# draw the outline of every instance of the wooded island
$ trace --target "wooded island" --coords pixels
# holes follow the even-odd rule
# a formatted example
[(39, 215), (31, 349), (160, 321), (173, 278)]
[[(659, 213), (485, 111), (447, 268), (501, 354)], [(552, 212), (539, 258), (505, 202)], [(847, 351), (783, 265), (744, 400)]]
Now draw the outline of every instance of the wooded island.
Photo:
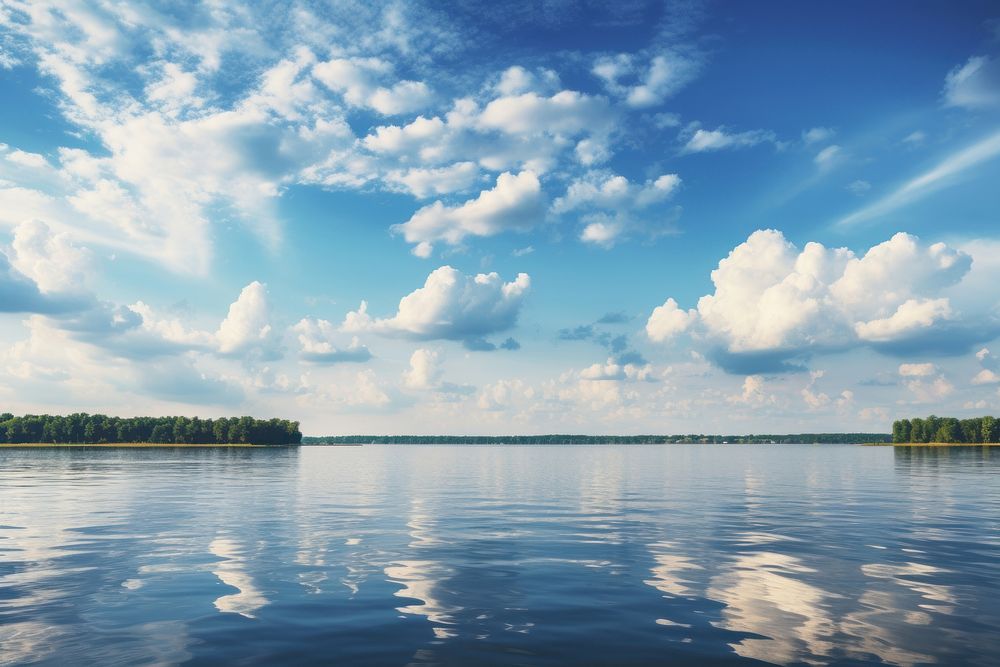
[(4, 412), (0, 417), (0, 443), (15, 444), (38, 443), (65, 444), (98, 444), (133, 443), (226, 445), (231, 444), (256, 445), (276, 445), (299, 444), (302, 438), (298, 422), (275, 418), (266, 420), (256, 419), (248, 416), (212, 419), (193, 418), (181, 416), (120, 418), (97, 414), (77, 413), (65, 416), (53, 415), (29, 415), (17, 416)]
[(963, 419), (948, 417), (939, 417), (932, 415), (925, 419), (919, 418), (896, 420), (893, 425), (892, 441), (897, 444), (914, 443), (972, 444), (981, 444), (1000, 443), (1000, 420), (992, 416)]

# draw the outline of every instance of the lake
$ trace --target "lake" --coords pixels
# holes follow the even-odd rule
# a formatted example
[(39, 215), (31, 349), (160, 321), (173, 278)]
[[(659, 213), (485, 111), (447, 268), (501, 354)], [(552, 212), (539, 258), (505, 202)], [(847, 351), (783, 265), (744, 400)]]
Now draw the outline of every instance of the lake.
[(827, 445), (669, 445), (665, 446), (386, 446), (247, 449), (0, 449), (0, 664), (97, 665), (142, 664), (238, 664), (479, 665), (1000, 664), (1000, 448), (904, 448)]

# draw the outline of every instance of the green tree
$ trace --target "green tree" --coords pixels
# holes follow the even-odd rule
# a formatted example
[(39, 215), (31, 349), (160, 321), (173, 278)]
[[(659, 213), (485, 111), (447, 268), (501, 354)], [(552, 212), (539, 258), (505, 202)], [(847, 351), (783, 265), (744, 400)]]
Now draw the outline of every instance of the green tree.
[(893, 425), (893, 442), (898, 443), (904, 443), (911, 442), (911, 424), (909, 419), (902, 419), (894, 422)]
[(981, 440), (985, 443), (995, 443), (1000, 442), (1000, 421), (991, 416), (984, 416), (981, 421)]

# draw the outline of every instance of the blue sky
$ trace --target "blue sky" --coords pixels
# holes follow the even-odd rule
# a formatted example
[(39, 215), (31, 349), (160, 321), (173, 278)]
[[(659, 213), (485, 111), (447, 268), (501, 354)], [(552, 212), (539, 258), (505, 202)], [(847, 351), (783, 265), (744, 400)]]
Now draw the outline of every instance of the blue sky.
[(117, 414), (272, 415), (300, 419), (306, 433), (751, 432), (888, 429), (892, 418), (926, 413), (977, 414), (1000, 410), (1000, 323), (996, 285), (1000, 275), (1000, 14), (993, 3), (721, 3), (717, 2), (353, 3), (74, 3), (10, 0), (0, 5), (0, 389), (5, 409), (17, 412), (99, 411)]

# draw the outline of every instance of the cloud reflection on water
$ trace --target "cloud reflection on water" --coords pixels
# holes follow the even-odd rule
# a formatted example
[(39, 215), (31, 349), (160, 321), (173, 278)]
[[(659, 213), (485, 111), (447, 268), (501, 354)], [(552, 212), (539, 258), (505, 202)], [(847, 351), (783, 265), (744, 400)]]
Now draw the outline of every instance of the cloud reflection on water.
[(248, 618), (254, 618), (257, 610), (268, 604), (269, 600), (258, 587), (246, 568), (247, 560), (239, 543), (229, 537), (218, 537), (212, 541), (209, 547), (210, 553), (223, 559), (214, 565), (212, 572), (225, 584), (238, 589), (236, 593), (220, 596), (213, 603), (220, 612), (239, 614)]
[[(398, 597), (418, 600), (420, 604), (410, 604), (396, 608), (400, 613), (424, 616), (431, 622), (434, 635), (440, 640), (457, 636), (455, 614), (463, 609), (458, 606), (449, 606), (439, 599), (435, 591), (440, 581), (454, 574), (454, 570), (435, 560), (425, 559), (399, 559), (384, 568), (385, 575), (392, 582), (404, 586), (393, 594)], [(432, 533), (433, 521), (420, 500), (415, 500), (411, 505), (411, 509), (406, 526), (410, 537), (409, 550), (423, 550), (435, 545), (439, 542)]]

